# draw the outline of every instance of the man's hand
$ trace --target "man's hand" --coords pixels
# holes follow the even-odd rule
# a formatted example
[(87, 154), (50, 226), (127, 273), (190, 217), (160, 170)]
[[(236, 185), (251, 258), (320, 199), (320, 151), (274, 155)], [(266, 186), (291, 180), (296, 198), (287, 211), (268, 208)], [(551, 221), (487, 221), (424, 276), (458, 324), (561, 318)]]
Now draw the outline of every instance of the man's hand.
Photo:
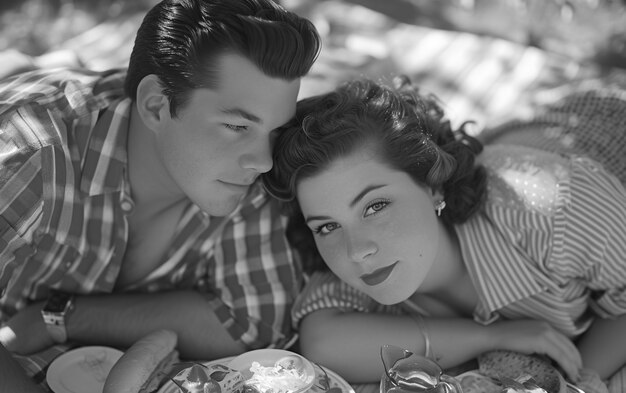
[(0, 392), (40, 393), (45, 393), (45, 390), (40, 386), (34, 383), (34, 381), (27, 377), (26, 373), (12, 357), (10, 353), (0, 344)]
[(23, 355), (34, 354), (55, 344), (47, 330), (41, 314), (44, 302), (37, 302), (27, 306), (16, 314), (3, 325), (0, 329), (0, 342), (8, 351)]

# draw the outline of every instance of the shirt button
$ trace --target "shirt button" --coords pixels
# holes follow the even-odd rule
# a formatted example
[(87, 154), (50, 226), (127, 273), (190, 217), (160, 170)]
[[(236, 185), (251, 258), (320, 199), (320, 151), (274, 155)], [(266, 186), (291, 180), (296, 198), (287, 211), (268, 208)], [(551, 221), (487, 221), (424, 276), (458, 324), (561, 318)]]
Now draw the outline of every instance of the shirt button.
[(131, 211), (132, 207), (132, 203), (126, 200), (121, 202), (121, 207), (123, 211), (127, 212)]

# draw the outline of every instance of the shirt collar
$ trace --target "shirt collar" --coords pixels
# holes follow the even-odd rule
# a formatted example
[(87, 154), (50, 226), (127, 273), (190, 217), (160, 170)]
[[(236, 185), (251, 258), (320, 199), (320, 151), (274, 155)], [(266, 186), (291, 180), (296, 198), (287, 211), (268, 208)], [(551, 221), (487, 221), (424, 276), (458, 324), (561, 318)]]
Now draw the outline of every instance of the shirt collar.
[(127, 97), (110, 105), (98, 118), (91, 132), (84, 156), (81, 168), (81, 190), (89, 196), (121, 191), (123, 184), (123, 175), (127, 165), (127, 139), (129, 130), (130, 110), (132, 106), (132, 100)]
[[(475, 314), (479, 314), (484, 319), (492, 318), (491, 314), (507, 305), (532, 296), (544, 290), (536, 278), (541, 275), (524, 254), (511, 245), (509, 239), (499, 239), (506, 236), (493, 228), (490, 220), (482, 218), (478, 220), (475, 218), (457, 227), (457, 231), (464, 260), (479, 298)], [(505, 247), (498, 247), (504, 243)]]

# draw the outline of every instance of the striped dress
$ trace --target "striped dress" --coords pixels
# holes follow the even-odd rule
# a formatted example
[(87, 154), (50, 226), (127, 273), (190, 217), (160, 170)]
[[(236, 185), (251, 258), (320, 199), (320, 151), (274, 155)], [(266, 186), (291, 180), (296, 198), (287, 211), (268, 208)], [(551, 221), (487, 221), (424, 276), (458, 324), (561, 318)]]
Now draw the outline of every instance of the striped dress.
[[(556, 328), (571, 337), (575, 337), (587, 330), (594, 318), (626, 314), (626, 191), (620, 179), (599, 162), (570, 150), (565, 155), (518, 145), (498, 144), (486, 147), (478, 160), (488, 172), (488, 196), (483, 208), (466, 223), (455, 227), (460, 243), (463, 257), (479, 297), (473, 316), (477, 322), (488, 324), (500, 319), (536, 318), (548, 321)], [(328, 272), (313, 274), (292, 312), (296, 325), (307, 314), (317, 309), (330, 308), (366, 312), (402, 312), (401, 305), (383, 306), (345, 284)], [(622, 369), (610, 382), (611, 393), (621, 391), (626, 381), (626, 370)], [(585, 386), (590, 393), (604, 391), (591, 376)], [(612, 161), (608, 166), (613, 170), (619, 166)], [(612, 132), (624, 134), (624, 127)]]
[[(480, 158), (489, 175), (488, 198), (482, 210), (466, 223), (455, 227), (459, 239), (464, 260), (479, 295), (479, 302), (473, 315), (477, 321), (486, 324), (499, 319), (538, 318), (547, 320), (570, 337), (578, 336), (590, 326), (592, 315), (586, 312), (590, 306), (596, 315), (607, 317), (626, 313), (626, 240), (626, 191), (621, 183), (596, 162), (586, 157), (573, 156), (567, 158), (530, 148), (503, 145), (487, 147)], [(312, 310), (331, 307), (369, 312), (400, 312), (393, 307), (383, 306), (339, 281), (328, 273), (314, 273), (292, 311), (296, 324)]]

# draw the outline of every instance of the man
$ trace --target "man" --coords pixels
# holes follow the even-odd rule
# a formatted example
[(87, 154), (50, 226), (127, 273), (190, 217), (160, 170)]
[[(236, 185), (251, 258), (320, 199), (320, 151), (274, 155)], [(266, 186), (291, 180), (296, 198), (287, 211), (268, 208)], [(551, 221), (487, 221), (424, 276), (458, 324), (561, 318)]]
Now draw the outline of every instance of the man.
[(127, 72), (116, 70), (101, 73), (72, 70), (26, 73), (0, 82), (0, 354), (0, 391), (38, 391), (33, 381), (45, 384), (45, 368), (54, 357), (75, 345), (93, 344), (126, 347), (155, 329), (168, 328), (178, 333), (181, 358), (214, 359), (259, 347), (284, 345), (291, 337), (289, 309), (299, 286), (300, 267), (294, 262), (284, 236), (284, 222), (275, 203), (266, 196), (256, 178), (271, 168), (272, 133), (294, 114), (301, 77), (307, 73), (320, 51), (320, 38), (312, 24), (268, 0), (165, 0), (150, 10), (139, 28)]

